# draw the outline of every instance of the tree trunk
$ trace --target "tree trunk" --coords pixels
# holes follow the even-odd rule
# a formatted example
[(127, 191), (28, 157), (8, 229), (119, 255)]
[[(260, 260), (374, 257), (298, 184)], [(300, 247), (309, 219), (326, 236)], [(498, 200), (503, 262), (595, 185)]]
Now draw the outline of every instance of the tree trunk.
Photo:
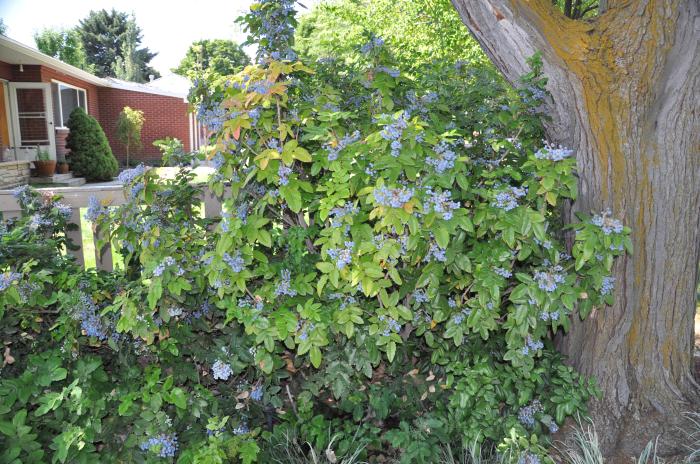
[(579, 371), (597, 379), (603, 397), (591, 403), (591, 412), (606, 455), (629, 456), (639, 453), (648, 440), (661, 435), (659, 443), (667, 454), (679, 451), (678, 424), (683, 411), (697, 410), (700, 404), (697, 384), (692, 373), (695, 299), (700, 251), (700, 3), (696, 0), (609, 0), (604, 3), (605, 12), (592, 22), (570, 21), (546, 0), (452, 0), (461, 17), (500, 71), (513, 85), (526, 70), (525, 58), (540, 50), (552, 98), (547, 109), (552, 120), (545, 125), (549, 140), (576, 149), (580, 194), (573, 211), (596, 212), (609, 208), (633, 230), (634, 253), (615, 264), (616, 289), (614, 306), (599, 308), (584, 322), (576, 321), (569, 334), (560, 338), (560, 347)]

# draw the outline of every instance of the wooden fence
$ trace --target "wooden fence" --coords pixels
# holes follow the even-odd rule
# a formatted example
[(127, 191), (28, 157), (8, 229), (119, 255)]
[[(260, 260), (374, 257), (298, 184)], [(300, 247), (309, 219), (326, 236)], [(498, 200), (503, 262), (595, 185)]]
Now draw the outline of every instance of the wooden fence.
[[(94, 197), (103, 204), (107, 203), (112, 206), (119, 206), (125, 202), (122, 185), (110, 185), (108, 186), (93, 186), (50, 188), (41, 188), (37, 191), (49, 191), (62, 197), (61, 203), (71, 207), (72, 211), (69, 221), (79, 226), (76, 230), (66, 231), (69, 238), (81, 249), (74, 251), (69, 251), (81, 266), (85, 265), (86, 260), (80, 208), (87, 208), (91, 197)], [(17, 200), (13, 196), (11, 190), (0, 190), (0, 211), (5, 219), (13, 217), (18, 217), (21, 213)], [(205, 218), (213, 218), (221, 215), (222, 208), (219, 200), (209, 191), (205, 190), (203, 201)], [(95, 263), (98, 268), (109, 271), (113, 270), (113, 264), (111, 246), (108, 244), (99, 251), (95, 245)], [(87, 232), (93, 237), (93, 242), (97, 245), (98, 235), (91, 230)]]

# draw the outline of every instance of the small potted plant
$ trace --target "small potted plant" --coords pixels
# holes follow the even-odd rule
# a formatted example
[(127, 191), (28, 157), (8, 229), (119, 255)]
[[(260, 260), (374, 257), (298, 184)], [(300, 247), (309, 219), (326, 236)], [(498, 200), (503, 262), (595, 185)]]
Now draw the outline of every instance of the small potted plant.
[(41, 148), (37, 146), (36, 158), (34, 161), (34, 163), (38, 177), (51, 177), (55, 173), (57, 161), (52, 159), (51, 159), (48, 151)]
[(64, 158), (64, 159), (58, 161), (57, 164), (57, 172), (60, 174), (67, 174), (69, 171), (69, 165), (68, 161)]

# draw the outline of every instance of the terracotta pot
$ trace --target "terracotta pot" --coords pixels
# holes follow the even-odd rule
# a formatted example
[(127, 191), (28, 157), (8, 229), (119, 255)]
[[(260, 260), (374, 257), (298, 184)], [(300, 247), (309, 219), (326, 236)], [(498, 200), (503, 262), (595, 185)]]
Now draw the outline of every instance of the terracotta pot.
[(68, 163), (64, 163), (66, 162), (57, 164), (57, 172), (60, 174), (67, 174), (69, 171), (69, 167)]
[(46, 161), (35, 160), (33, 162), (35, 166), (38, 177), (51, 177), (55, 173), (57, 161), (55, 160), (44, 160)]

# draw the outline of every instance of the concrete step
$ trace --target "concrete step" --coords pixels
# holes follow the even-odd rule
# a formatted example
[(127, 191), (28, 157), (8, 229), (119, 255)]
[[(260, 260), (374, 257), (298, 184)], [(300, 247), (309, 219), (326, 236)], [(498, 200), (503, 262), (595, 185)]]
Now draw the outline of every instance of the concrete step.
[(30, 177), (29, 183), (32, 184), (41, 183), (39, 184), (52, 183), (64, 183), (74, 178), (72, 173), (65, 174), (54, 174), (53, 176), (41, 177), (38, 176)]
[(52, 176), (54, 180), (54, 182), (64, 182), (66, 181), (74, 178), (73, 174), (71, 172), (64, 174), (55, 174)]
[(66, 174), (56, 174), (52, 176), (48, 177), (30, 177), (29, 182), (31, 184), (52, 184), (58, 186), (68, 186), (72, 187), (77, 186), (84, 185), (86, 182), (85, 178), (78, 178), (74, 177), (72, 173)]
[(85, 178), (80, 177), (78, 178), (74, 177), (65, 182), (68, 186), (74, 187), (72, 186), (77, 186), (84, 185), (86, 182)]

